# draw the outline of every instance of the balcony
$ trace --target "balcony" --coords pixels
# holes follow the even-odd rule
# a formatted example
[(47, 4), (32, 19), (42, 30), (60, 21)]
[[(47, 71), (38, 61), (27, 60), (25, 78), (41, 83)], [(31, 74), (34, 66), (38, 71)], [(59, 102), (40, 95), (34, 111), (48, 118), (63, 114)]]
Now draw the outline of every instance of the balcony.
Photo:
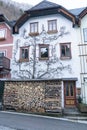
[(0, 56), (0, 74), (8, 74), (10, 70), (10, 59), (6, 58), (8, 57)]

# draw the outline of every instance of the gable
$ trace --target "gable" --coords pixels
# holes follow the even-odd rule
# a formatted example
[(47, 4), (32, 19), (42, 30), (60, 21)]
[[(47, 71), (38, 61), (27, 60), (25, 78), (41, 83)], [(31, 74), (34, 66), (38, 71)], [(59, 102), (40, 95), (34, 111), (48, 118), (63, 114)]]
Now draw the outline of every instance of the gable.
[(57, 4), (51, 2), (45, 1), (43, 1), (41, 2), (29, 10), (25, 11), (25, 12), (17, 21), (13, 28), (13, 34), (16, 33), (18, 33), (19, 28), (27, 21), (31, 18), (33, 17), (34, 18), (35, 17), (44, 16), (56, 14), (60, 14), (65, 17), (69, 20), (73, 22), (72, 23), (73, 27), (76, 23), (76, 19), (75, 15), (74, 15), (68, 11), (68, 10), (61, 6)]

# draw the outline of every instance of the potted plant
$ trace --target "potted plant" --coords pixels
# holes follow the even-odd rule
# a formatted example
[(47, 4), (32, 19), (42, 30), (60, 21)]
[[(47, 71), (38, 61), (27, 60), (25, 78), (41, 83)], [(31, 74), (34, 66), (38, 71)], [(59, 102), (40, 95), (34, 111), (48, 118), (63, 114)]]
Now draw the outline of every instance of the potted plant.
[(77, 105), (80, 112), (85, 113), (87, 113), (87, 104), (83, 103), (82, 100), (81, 96), (79, 96), (78, 99), (78, 105)]

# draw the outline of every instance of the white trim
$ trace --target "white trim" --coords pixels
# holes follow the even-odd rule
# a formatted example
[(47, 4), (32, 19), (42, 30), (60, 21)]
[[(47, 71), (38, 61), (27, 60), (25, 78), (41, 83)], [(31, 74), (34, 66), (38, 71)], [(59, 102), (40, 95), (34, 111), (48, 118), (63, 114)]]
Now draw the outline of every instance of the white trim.
[(13, 46), (13, 44), (5, 44), (3, 45), (4, 44), (0, 45), (0, 47), (6, 47)]
[(64, 107), (64, 85), (62, 80), (61, 83), (62, 81), (61, 86), (62, 88), (61, 89), (62, 93), (61, 91), (61, 98), (62, 98), (61, 102), (62, 110)]

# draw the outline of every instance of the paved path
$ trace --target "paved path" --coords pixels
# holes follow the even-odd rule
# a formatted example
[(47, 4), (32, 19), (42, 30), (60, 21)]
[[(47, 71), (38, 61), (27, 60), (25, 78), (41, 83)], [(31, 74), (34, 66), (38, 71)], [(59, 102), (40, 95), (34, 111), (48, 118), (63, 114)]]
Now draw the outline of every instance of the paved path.
[(0, 126), (0, 130), (17, 130), (15, 129), (3, 126)]
[[(42, 116), (27, 114), (20, 113), (8, 112), (0, 112), (0, 127), (1, 129), (0, 130), (82, 130), (87, 130), (87, 122), (70, 121), (70, 120), (62, 118), (46, 117)], [(4, 129), (3, 129), (3, 125), (4, 127)]]

